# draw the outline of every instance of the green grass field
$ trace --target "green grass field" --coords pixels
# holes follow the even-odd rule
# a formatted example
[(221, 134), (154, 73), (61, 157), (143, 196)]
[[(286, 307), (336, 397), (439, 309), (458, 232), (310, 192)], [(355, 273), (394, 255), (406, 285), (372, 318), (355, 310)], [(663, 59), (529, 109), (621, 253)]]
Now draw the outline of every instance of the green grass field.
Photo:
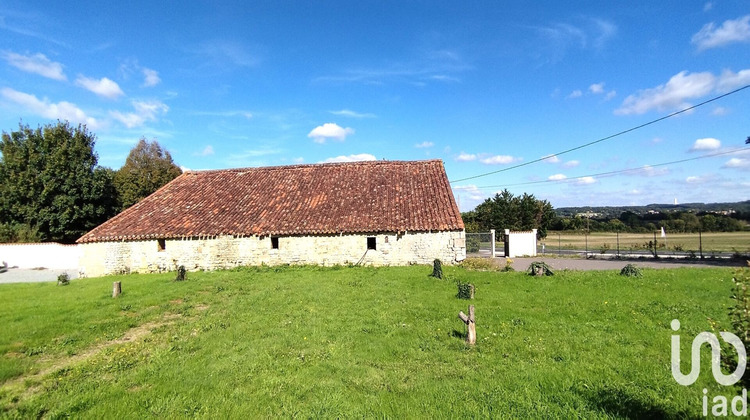
[[(666, 241), (657, 233), (656, 238), (659, 245), (664, 244), (667, 251), (677, 248), (686, 251), (690, 250), (699, 253), (699, 242), (702, 242), (703, 251), (705, 256), (709, 256), (713, 252), (738, 252), (744, 254), (750, 253), (750, 232), (718, 232), (716, 233), (702, 233), (700, 240), (697, 233), (686, 234), (682, 233), (667, 233)], [(553, 252), (558, 249), (558, 244), (564, 249), (572, 249), (583, 250), (586, 245), (586, 238), (584, 234), (550, 231), (544, 241), (547, 252)], [(593, 232), (588, 235), (588, 247), (590, 251), (598, 251), (606, 244), (609, 248), (608, 254), (614, 252), (617, 247), (617, 235), (612, 232)], [(632, 249), (644, 249), (644, 244), (654, 240), (653, 233), (647, 234), (619, 233), (620, 251), (626, 251)]]
[[(689, 344), (698, 332), (710, 329), (711, 321), (727, 330), (732, 269), (645, 270), (642, 278), (624, 278), (613, 272), (560, 272), (549, 278), (528, 277), (522, 273), (474, 272), (455, 267), (444, 267), (449, 277), (474, 283), (478, 342), (472, 349), (464, 343), (464, 325), (456, 316), (460, 310), (466, 312), (469, 301), (457, 299), (455, 283), (428, 277), (432, 267), (416, 266), (393, 268), (266, 268), (189, 274), (186, 282), (173, 282), (175, 274), (137, 275), (78, 280), (65, 287), (48, 284), (0, 284), (0, 417), (150, 418), (365, 417), (426, 418), (506, 417), (623, 418), (701, 417), (702, 391), (732, 396), (738, 389), (718, 386), (711, 377), (706, 350), (701, 377), (690, 387), (679, 386), (670, 374), (670, 321), (677, 317), (682, 324), (683, 360), (689, 360)], [(112, 281), (122, 281), (123, 296), (111, 298)]]

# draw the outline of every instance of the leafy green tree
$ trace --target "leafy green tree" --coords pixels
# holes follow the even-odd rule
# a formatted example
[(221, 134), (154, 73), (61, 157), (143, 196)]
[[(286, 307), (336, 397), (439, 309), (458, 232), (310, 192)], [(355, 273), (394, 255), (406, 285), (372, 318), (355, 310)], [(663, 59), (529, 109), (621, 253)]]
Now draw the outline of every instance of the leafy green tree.
[(506, 189), (478, 205), (476, 209), (468, 215), (472, 228), (478, 228), (482, 230), (497, 229), (526, 230), (537, 229), (539, 238), (546, 237), (548, 228), (556, 221), (556, 216), (553, 208), (550, 203), (545, 200), (538, 200), (533, 195), (525, 194), (521, 196), (515, 196)]
[(0, 147), (2, 158), (0, 163), (0, 234), (3, 240), (37, 240), (70, 243), (114, 214), (112, 178), (105, 170), (97, 166), (97, 156), (94, 151), (95, 136), (82, 125), (74, 127), (67, 122), (59, 122), (34, 129), (19, 123), (19, 129), (10, 133), (3, 132)]
[(123, 167), (118, 170), (114, 177), (114, 181), (120, 201), (120, 208), (125, 209), (138, 202), (178, 176), (182, 173), (181, 169), (174, 163), (170, 153), (164, 149), (155, 141), (149, 142), (142, 138), (130, 152)]

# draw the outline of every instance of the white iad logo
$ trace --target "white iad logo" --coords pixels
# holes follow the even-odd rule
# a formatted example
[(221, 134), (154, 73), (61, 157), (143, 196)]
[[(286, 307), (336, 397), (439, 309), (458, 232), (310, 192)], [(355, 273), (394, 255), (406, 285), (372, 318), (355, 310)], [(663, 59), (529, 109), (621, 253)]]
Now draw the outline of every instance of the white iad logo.
[[(738, 356), (738, 363), (734, 372), (726, 376), (721, 370), (721, 355), (720, 344), (715, 334), (707, 332), (701, 332), (694, 339), (692, 343), (691, 354), (691, 367), (689, 375), (682, 374), (680, 367), (680, 335), (671, 335), (671, 367), (672, 375), (677, 382), (681, 385), (686, 386), (692, 385), (698, 378), (700, 371), (700, 348), (704, 343), (708, 343), (711, 347), (711, 365), (713, 376), (717, 383), (724, 386), (731, 386), (738, 382), (742, 377), (746, 369), (747, 359), (746, 354), (746, 350), (741, 340), (735, 334), (728, 332), (720, 332), (722, 339), (733, 346), (737, 352)], [(674, 331), (678, 331), (680, 327), (680, 320), (674, 319), (671, 323), (671, 327)]]

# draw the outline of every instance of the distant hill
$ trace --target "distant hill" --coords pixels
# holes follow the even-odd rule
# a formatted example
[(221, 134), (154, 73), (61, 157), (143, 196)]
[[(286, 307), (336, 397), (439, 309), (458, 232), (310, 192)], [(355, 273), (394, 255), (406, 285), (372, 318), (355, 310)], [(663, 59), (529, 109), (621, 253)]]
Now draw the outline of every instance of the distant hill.
[(591, 218), (604, 219), (618, 218), (623, 212), (629, 211), (639, 215), (657, 212), (661, 213), (678, 212), (689, 212), (698, 213), (705, 212), (722, 213), (726, 214), (731, 212), (744, 213), (750, 212), (750, 200), (732, 203), (688, 203), (673, 205), (675, 204), (651, 204), (643, 206), (597, 206), (575, 207), (563, 207), (554, 209), (558, 217), (573, 217), (579, 214), (591, 214)]

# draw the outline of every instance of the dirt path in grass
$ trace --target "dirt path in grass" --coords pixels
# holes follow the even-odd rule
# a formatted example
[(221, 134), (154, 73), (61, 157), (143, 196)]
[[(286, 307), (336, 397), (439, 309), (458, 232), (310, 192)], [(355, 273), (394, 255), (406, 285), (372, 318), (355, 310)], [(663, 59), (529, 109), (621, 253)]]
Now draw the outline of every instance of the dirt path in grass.
[[(724, 260), (682, 261), (675, 259), (629, 259), (615, 260), (591, 258), (592, 259), (576, 258), (565, 258), (541, 256), (527, 258), (517, 258), (513, 259), (513, 268), (517, 271), (526, 270), (533, 261), (543, 261), (554, 269), (561, 270), (565, 269), (572, 270), (619, 270), (627, 264), (633, 264), (638, 267), (645, 268), (667, 269), (685, 267), (695, 268), (726, 267), (738, 267), (747, 266), (747, 262), (738, 260)], [(495, 262), (501, 267), (505, 265), (505, 258), (494, 258)]]
[(39, 371), (33, 374), (24, 375), (0, 385), (0, 389), (7, 391), (14, 390), (19, 393), (21, 399), (25, 399), (33, 395), (39, 390), (43, 378), (48, 375), (60, 370), (74, 366), (91, 358), (108, 348), (116, 345), (139, 340), (159, 327), (172, 324), (183, 315), (167, 313), (159, 320), (146, 323), (128, 330), (119, 338), (99, 343), (72, 356), (61, 359), (54, 359), (50, 357), (41, 359), (36, 363), (43, 366)]

